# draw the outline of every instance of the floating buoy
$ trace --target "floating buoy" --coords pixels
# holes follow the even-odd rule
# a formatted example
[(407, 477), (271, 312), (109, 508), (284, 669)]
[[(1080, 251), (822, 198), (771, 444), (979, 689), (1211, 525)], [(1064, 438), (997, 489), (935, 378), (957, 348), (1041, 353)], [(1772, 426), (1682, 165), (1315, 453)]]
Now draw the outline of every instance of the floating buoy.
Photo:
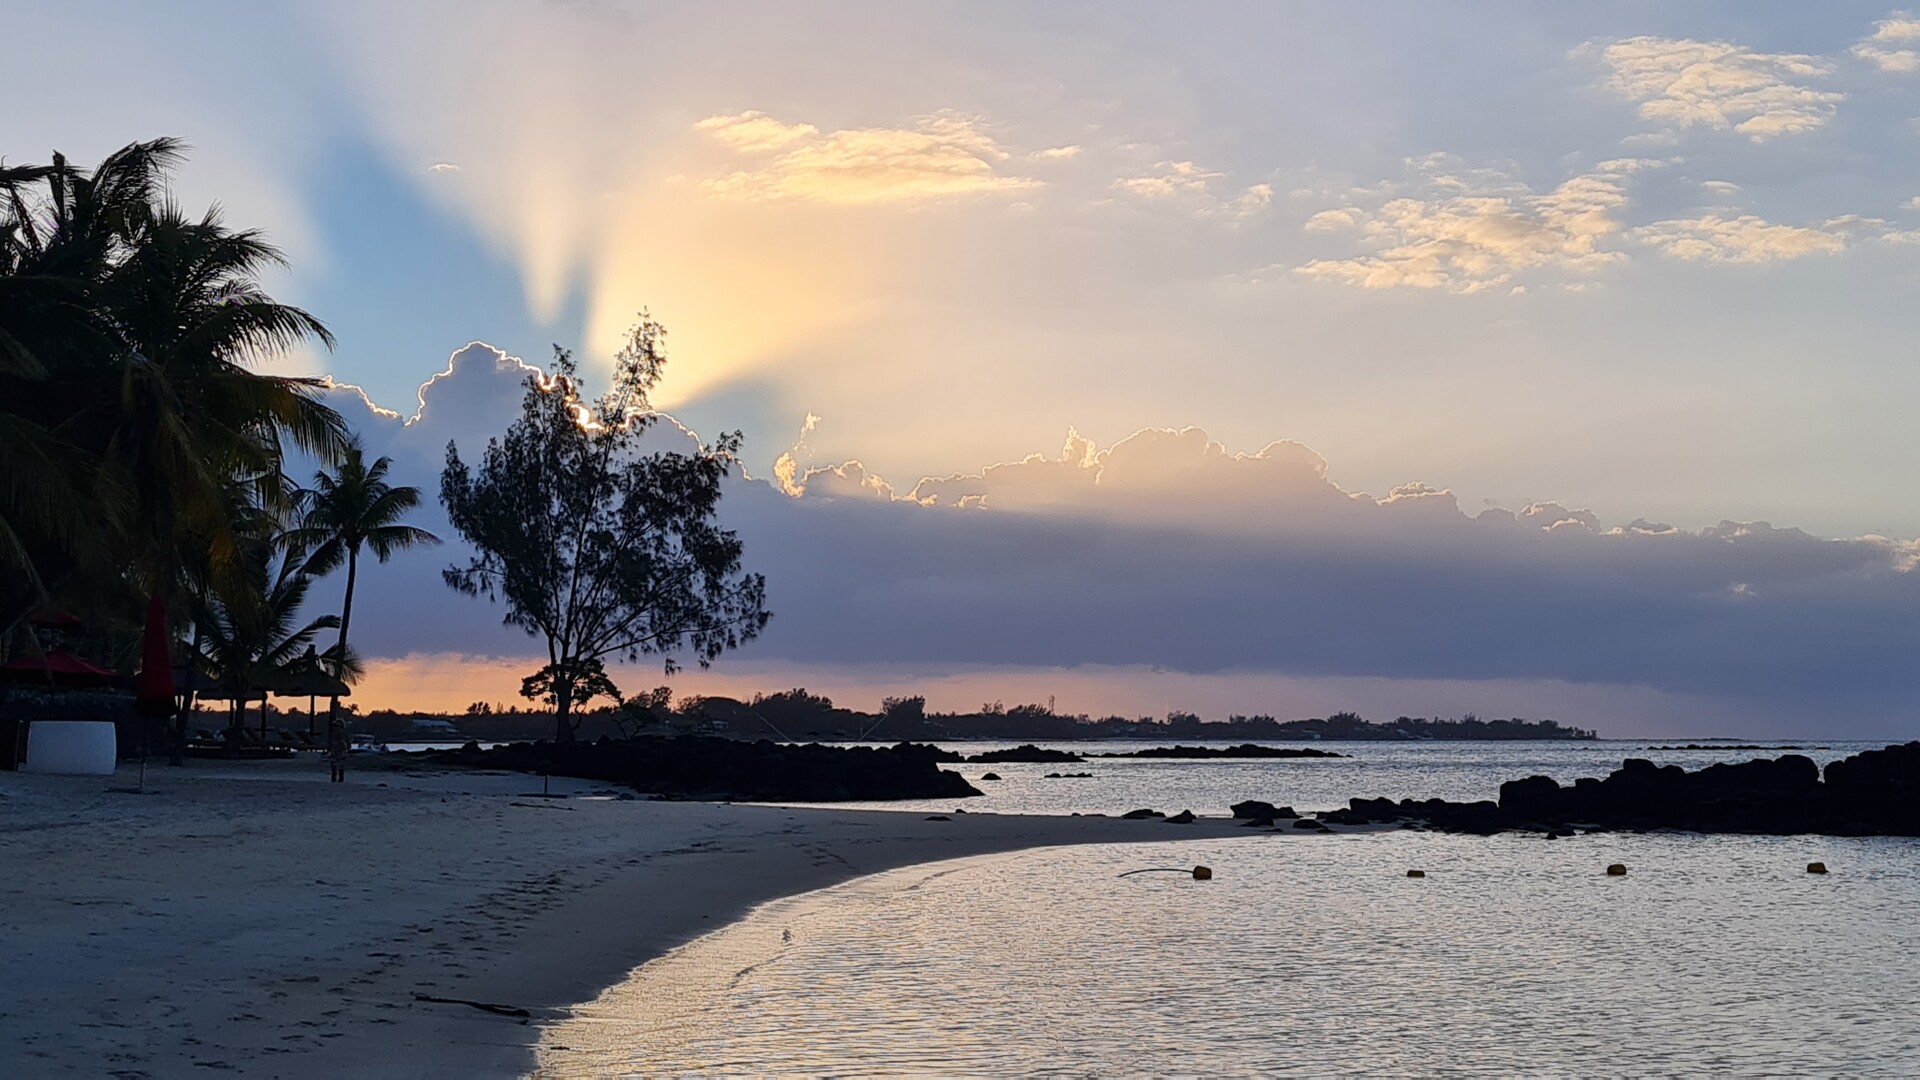
[(1196, 880), (1211, 880), (1213, 873), (1209, 867), (1202, 865), (1195, 865), (1192, 870), (1192, 877)]
[(1828, 873), (1826, 865), (1822, 862), (1815, 861), (1808, 864), (1806, 869), (1808, 874), (1824, 874)]
[(1416, 869), (1411, 869), (1405, 872), (1408, 878), (1424, 878), (1426, 875), (1424, 870)]
[(1624, 864), (1616, 863), (1608, 866), (1605, 873), (1609, 876), (1625, 876), (1628, 870)]

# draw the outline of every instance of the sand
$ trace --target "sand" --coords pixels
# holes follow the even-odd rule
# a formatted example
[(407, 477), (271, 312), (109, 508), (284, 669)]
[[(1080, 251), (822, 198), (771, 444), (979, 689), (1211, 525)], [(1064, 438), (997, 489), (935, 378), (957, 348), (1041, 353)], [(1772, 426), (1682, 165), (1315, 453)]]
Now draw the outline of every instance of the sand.
[[(533, 1067), (540, 1025), (624, 979), (634, 967), (767, 901), (912, 863), (1050, 845), (1214, 837), (1236, 833), (1231, 822), (1204, 820), (1183, 828), (1156, 821), (962, 814), (931, 822), (922, 814), (615, 799), (605, 785), (553, 780), (558, 799), (532, 797), (540, 781), (523, 775), (405, 768), (394, 754), (380, 768), (355, 766), (347, 784), (328, 784), (319, 760), (149, 768), (146, 794), (120, 793), (135, 780), (130, 769), (113, 779), (0, 774), (0, 1077), (79, 1076), (466, 1077), (522, 1075)], [(528, 1020), (417, 1000), (416, 993), (527, 1008)]]

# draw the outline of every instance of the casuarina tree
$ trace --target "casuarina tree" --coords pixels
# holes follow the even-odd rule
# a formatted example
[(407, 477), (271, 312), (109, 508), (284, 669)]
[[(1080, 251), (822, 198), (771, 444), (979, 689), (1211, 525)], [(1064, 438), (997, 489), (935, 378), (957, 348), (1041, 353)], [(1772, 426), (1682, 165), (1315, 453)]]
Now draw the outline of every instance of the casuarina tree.
[(742, 570), (742, 542), (715, 520), (724, 482), (735, 462), (741, 436), (735, 432), (691, 453), (645, 450), (644, 435), (660, 419), (648, 402), (665, 362), (663, 328), (643, 315), (615, 360), (611, 392), (591, 402), (580, 395), (577, 365), (570, 353), (556, 347), (553, 375), (529, 377), (520, 416), (500, 437), (490, 439), (478, 466), (470, 467), (450, 442), (440, 493), (454, 527), (475, 551), (469, 560), (446, 569), (444, 579), (454, 590), (504, 603), (505, 622), (545, 641), (549, 660), (531, 680), (555, 708), (557, 741), (572, 741), (578, 729), (573, 706), (591, 694), (618, 694), (604, 672), (604, 660), (659, 656), (670, 674), (683, 653), (705, 668), (722, 653), (756, 637), (767, 621), (764, 577)]

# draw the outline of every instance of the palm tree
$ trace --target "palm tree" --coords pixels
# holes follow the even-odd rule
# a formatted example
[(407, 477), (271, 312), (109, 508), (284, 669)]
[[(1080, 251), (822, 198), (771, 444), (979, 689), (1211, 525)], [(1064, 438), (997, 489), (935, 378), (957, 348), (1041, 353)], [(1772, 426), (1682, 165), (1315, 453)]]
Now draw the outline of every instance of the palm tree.
[[(258, 360), (309, 339), (332, 344), (325, 327), (303, 310), (274, 302), (257, 286), (258, 273), (284, 260), (256, 232), (227, 230), (214, 210), (195, 221), (163, 198), (167, 173), (183, 154), (178, 140), (159, 139), (118, 150), (90, 172), (72, 167), (56, 154), (53, 166), (0, 169), (0, 435), (11, 455), (29, 448), (47, 462), (89, 462), (90, 482), (70, 486), (81, 496), (57, 507), (25, 483), (49, 470), (9, 470), (19, 485), (0, 491), (0, 563), (34, 587), (6, 592), (42, 593), (41, 582), (72, 575), (82, 563), (97, 563), (139, 592), (212, 587), (190, 564), (229, 569), (237, 554), (224, 489), (233, 476), (255, 477), (279, 487), (283, 439), (330, 460), (346, 441), (344, 421), (319, 401), (317, 380), (276, 377), (249, 370)], [(33, 597), (0, 596), (0, 628), (22, 613)], [(99, 540), (92, 552), (76, 551), (75, 537)], [(68, 455), (48, 447), (49, 437), (67, 445)]]
[(299, 669), (319, 632), (339, 625), (339, 618), (328, 613), (296, 626), (297, 617), (311, 583), (291, 555), (275, 558), (270, 545), (250, 544), (243, 558), (249, 570), (250, 584), (223, 595), (204, 598), (198, 606), (195, 623), (200, 662), (210, 668), (216, 683), (232, 699), (230, 727), (241, 727), (245, 699), (252, 692), (275, 684), (284, 674)]
[[(302, 572), (324, 576), (344, 563), (347, 573), (337, 644), (325, 660), (342, 677), (341, 663), (345, 659), (356, 583), (358, 559), (363, 546), (383, 565), (399, 550), (442, 542), (434, 534), (399, 522), (419, 505), (421, 493), (415, 486), (392, 486), (386, 480), (392, 461), (383, 455), (368, 466), (358, 438), (349, 441), (334, 472), (316, 472), (313, 487), (301, 495), (304, 508), (299, 527), (287, 533), (286, 540), (294, 550), (308, 552)], [(337, 709), (337, 698), (330, 700), (330, 710)]]
[(314, 316), (266, 297), (254, 279), (259, 272), (284, 260), (254, 232), (229, 232), (213, 210), (197, 221), (184, 217), (175, 206), (162, 205), (137, 232), (135, 249), (105, 285), (118, 327), (128, 346), (114, 367), (116, 391), (99, 417), (109, 466), (121, 472), (140, 499), (137, 518), (158, 534), (144, 538), (156, 580), (164, 583), (180, 570), (173, 535), (198, 519), (221, 520), (223, 482), (234, 476), (264, 477), (271, 486), (279, 481), (283, 438), (330, 461), (346, 446), (344, 419), (317, 399), (321, 380), (264, 375), (249, 369), (249, 364), (313, 338), (331, 346), (332, 338)]

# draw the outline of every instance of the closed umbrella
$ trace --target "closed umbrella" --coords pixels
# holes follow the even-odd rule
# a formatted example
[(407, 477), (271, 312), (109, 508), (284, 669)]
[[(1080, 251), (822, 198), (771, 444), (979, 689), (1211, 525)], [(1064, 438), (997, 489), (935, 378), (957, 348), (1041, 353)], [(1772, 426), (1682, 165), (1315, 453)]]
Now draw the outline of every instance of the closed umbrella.
[(167, 624), (165, 604), (157, 592), (149, 600), (142, 646), (142, 663), (136, 684), (136, 709), (142, 716), (161, 717), (171, 715), (175, 707), (175, 686), (171, 652), (171, 640)]

